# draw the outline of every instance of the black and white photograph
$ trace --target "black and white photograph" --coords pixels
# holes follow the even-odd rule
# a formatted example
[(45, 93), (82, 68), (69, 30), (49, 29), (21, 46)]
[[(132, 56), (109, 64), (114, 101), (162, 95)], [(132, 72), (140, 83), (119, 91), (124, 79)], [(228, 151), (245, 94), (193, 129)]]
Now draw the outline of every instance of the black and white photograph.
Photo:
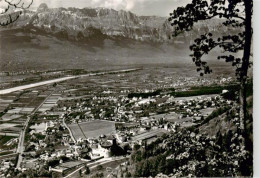
[(7, 178), (116, 178), (139, 177), (159, 178), (198, 177), (255, 177), (260, 176), (256, 163), (260, 156), (257, 147), (256, 114), (260, 99), (255, 97), (256, 77), (255, 57), (257, 45), (254, 46), (257, 21), (255, 5), (260, 3), (252, 0), (0, 0), (0, 177)]

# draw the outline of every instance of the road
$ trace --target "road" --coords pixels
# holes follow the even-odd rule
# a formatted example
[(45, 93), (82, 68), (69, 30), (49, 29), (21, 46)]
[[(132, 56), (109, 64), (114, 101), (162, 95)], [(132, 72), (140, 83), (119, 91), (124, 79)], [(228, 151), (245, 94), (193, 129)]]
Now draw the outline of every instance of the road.
[(25, 133), (31, 118), (31, 116), (33, 116), (45, 102), (53, 93), (55, 90), (51, 92), (45, 99), (31, 114), (27, 116), (27, 119), (25, 123), (24, 122), (24, 127), (21, 131), (19, 138), (19, 140), (17, 150), (16, 152), (19, 154), (17, 163), (16, 168), (20, 168), (21, 167), (21, 163), (23, 158), (22, 155), (24, 151), (24, 145)]
[(74, 143), (76, 143), (76, 141), (71, 131), (71, 130), (67, 125), (65, 121), (65, 117), (63, 117), (63, 124), (69, 131), (71, 137)]
[(104, 72), (93, 73), (81, 75), (73, 76), (69, 76), (56, 79), (49, 80), (35, 83), (25, 85), (21, 86), (19, 86), (11, 88), (0, 90), (0, 95), (8, 94), (13, 92), (27, 89), (36, 87), (50, 84), (54, 83), (58, 83), (64, 81), (73, 79), (81, 77), (93, 76), (97, 75), (101, 75), (113, 73), (118, 73), (129, 72), (133, 71), (140, 70), (139, 68), (133, 68), (135, 69), (130, 69), (120, 70)]
[[(122, 157), (117, 157), (103, 158), (94, 162), (92, 162), (86, 165), (89, 167), (90, 171), (91, 170), (95, 169), (97, 166), (106, 164), (107, 163), (115, 161), (117, 161), (127, 158), (125, 157), (124, 157), (120, 156)], [(64, 177), (65, 178), (77, 177), (79, 170), (81, 170), (85, 168), (85, 166), (82, 166), (71, 173)], [(85, 170), (83, 170), (82, 173), (85, 173)]]

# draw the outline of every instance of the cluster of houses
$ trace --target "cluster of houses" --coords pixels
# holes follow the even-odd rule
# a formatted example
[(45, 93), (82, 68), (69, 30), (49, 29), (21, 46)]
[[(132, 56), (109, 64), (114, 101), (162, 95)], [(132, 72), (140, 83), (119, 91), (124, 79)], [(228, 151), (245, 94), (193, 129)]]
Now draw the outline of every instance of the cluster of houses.
[[(229, 103), (218, 95), (193, 97), (178, 98), (168, 95), (159, 96), (144, 98), (136, 98), (138, 97), (129, 98), (123, 95), (119, 97), (112, 96), (96, 97), (95, 96), (87, 106), (85, 101), (76, 103), (75, 106), (63, 107), (63, 114), (59, 117), (62, 118), (66, 115), (69, 116), (69, 123), (79, 123), (94, 119), (94, 113), (92, 113), (92, 106), (98, 107), (102, 103), (110, 102), (110, 107), (114, 108), (113, 114), (110, 118), (105, 118), (105, 110), (101, 109), (99, 115), (101, 119), (108, 120), (108, 119), (123, 125), (121, 129), (117, 129), (116, 133), (108, 135), (100, 135), (97, 139), (90, 138), (86, 139), (82, 138), (75, 140), (72, 139), (73, 136), (68, 132), (62, 134), (62, 143), (65, 147), (64, 149), (56, 150), (52, 152), (46, 151), (39, 156), (38, 160), (47, 162), (54, 159), (58, 159), (62, 157), (66, 157), (71, 161), (85, 161), (96, 160), (112, 156), (111, 149), (114, 146), (120, 147), (126, 154), (131, 151), (135, 144), (149, 143), (166, 133), (171, 132), (176, 132), (183, 123), (188, 122), (194, 123), (206, 117), (218, 106)], [(152, 103), (159, 107), (165, 107), (172, 111), (164, 114), (158, 114), (153, 111), (150, 112), (148, 116), (136, 116), (143, 112), (142, 107), (144, 106), (148, 107)], [(58, 122), (51, 122), (45, 125), (47, 126), (41, 134), (55, 134), (57, 130), (56, 126)], [(38, 150), (47, 146), (44, 140), (40, 140), (34, 145), (37, 151)], [(60, 166), (64, 162), (61, 162), (59, 166), (50, 170), (59, 172), (66, 170), (64, 167)], [(36, 131), (31, 131), (32, 136)], [(59, 124), (63, 124), (59, 118)], [(73, 115), (73, 113), (78, 113), (78, 115)], [(127, 117), (127, 122), (123, 119)]]

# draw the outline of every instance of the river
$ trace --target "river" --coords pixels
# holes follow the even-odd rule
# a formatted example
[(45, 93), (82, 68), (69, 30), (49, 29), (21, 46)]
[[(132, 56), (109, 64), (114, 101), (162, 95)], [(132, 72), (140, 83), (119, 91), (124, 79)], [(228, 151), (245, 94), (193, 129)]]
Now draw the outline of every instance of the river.
[(104, 72), (93, 73), (80, 75), (74, 76), (69, 76), (56, 79), (49, 80), (35, 83), (31, 84), (24, 85), (11, 88), (0, 90), (0, 95), (8, 94), (14, 92), (27, 89), (36, 87), (60, 82), (77, 78), (90, 76), (97, 75), (101, 75), (115, 73), (119, 73), (130, 72), (138, 70), (140, 70), (139, 68), (135, 68), (133, 69), (128, 69), (112, 71)]

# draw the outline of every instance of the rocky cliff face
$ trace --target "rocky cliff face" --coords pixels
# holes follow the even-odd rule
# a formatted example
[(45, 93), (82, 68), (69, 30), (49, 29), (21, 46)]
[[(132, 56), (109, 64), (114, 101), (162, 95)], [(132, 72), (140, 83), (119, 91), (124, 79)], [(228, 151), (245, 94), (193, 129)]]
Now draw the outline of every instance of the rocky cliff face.
[(112, 9), (102, 8), (85, 8), (81, 9), (73, 8), (50, 8), (45, 4), (41, 4), (37, 10), (38, 11), (25, 11), (18, 21), (11, 25), (11, 28), (16, 27), (27, 27), (37, 29), (59, 37), (71, 39), (79, 41), (88, 38), (116, 38), (116, 37), (133, 39), (141, 41), (163, 42), (170, 41), (176, 43), (192, 43), (195, 38), (202, 34), (210, 31), (221, 35), (226, 32), (230, 30), (223, 26), (221, 21), (217, 19), (205, 22), (197, 23), (192, 31), (184, 33), (176, 38), (172, 39), (171, 36), (173, 29), (168, 21), (166, 17), (146, 16), (138, 16), (131, 12), (122, 10), (118, 11)]
[(12, 27), (23, 26), (31, 26), (36, 27), (47, 32), (55, 34), (62, 34), (67, 36), (73, 39), (79, 40), (82, 38), (91, 36), (98, 33), (111, 37), (124, 37), (144, 41), (164, 41), (168, 39), (171, 34), (171, 27), (166, 18), (153, 16), (138, 16), (130, 12), (121, 10), (117, 11), (112, 9), (100, 8), (82, 8), (84, 9), (70, 8), (67, 9), (63, 8), (53, 8), (55, 9), (48, 8), (46, 4), (41, 4), (36, 12), (29, 11), (25, 11), (19, 20), (19, 21), (12, 25)]

